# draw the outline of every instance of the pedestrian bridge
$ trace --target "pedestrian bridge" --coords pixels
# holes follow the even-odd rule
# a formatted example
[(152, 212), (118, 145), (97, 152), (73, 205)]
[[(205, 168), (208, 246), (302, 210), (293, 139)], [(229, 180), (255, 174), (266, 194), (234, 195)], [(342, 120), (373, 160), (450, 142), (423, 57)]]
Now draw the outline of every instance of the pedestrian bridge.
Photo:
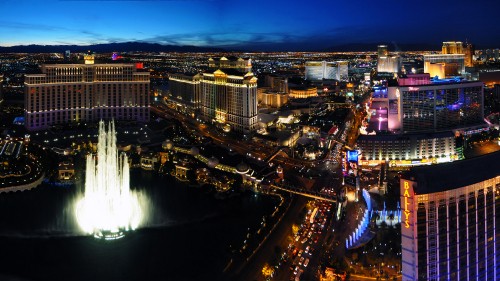
[(295, 194), (315, 199), (326, 201), (333, 203), (337, 203), (337, 199), (336, 196), (326, 194), (315, 191), (310, 191), (298, 188), (286, 186), (281, 186), (273, 185), (272, 183), (271, 187), (276, 189)]

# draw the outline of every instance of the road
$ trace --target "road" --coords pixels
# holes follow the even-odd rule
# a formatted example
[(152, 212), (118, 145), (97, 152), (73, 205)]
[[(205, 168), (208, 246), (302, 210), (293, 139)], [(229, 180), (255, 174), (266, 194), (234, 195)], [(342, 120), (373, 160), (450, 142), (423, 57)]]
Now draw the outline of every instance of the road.
[[(331, 250), (343, 257), (345, 249), (345, 239), (357, 225), (357, 216), (353, 215), (357, 213), (358, 205), (353, 203), (348, 209), (349, 213), (343, 222), (334, 222), (333, 218), (337, 206), (330, 203), (320, 203), (325, 205), (327, 209), (329, 204), (331, 211), (320, 216), (320, 222), (325, 224), (325, 228), (320, 230), (310, 224), (304, 224), (304, 229), (299, 241), (295, 241), (294, 245), (305, 253), (306, 247), (314, 248), (312, 256), (309, 252), (302, 261), (300, 268), (304, 271), (302, 277), (306, 280), (317, 280), (316, 272), (320, 264), (320, 258), (326, 250)], [(276, 228), (269, 236), (255, 256), (244, 266), (230, 269), (228, 273), (229, 280), (240, 280), (244, 281), (263, 280), (262, 267), (272, 257), (276, 255), (276, 247), (287, 249), (290, 241), (286, 238), (292, 234), (291, 225), (296, 222), (299, 214), (309, 200), (303, 197), (296, 197), (290, 208)], [(259, 160), (263, 160), (274, 152), (274, 148), (265, 146), (256, 142), (232, 139), (198, 122), (194, 119), (178, 113), (162, 104), (150, 106), (152, 111), (162, 117), (178, 119), (185, 128), (205, 137), (210, 137), (215, 144), (227, 147), (237, 153)], [(296, 171), (295, 167), (314, 167), (324, 175), (316, 178), (308, 188), (313, 191), (318, 191), (325, 187), (332, 188), (337, 194), (341, 194), (343, 190), (341, 173), (339, 164), (332, 164), (326, 160), (308, 161), (296, 159), (280, 154), (273, 159), (273, 163), (282, 165), (286, 171)], [(300, 261), (300, 257), (291, 259), (277, 270), (277, 276), (272, 280), (289, 280), (294, 277), (295, 269)], [(347, 136), (347, 143), (353, 147), (356, 140), (357, 130), (361, 122), (361, 117), (351, 111), (349, 118), (351, 124), (350, 128), (345, 128)], [(304, 268), (303, 261), (309, 257), (309, 265)], [(311, 232), (311, 237), (307, 237), (308, 242), (301, 243), (306, 238)], [(298, 186), (305, 186), (303, 182), (298, 181)]]
[[(162, 104), (156, 104), (151, 106), (151, 111), (160, 116), (166, 118), (178, 119), (186, 129), (191, 131), (193, 130), (203, 137), (210, 137), (214, 144), (229, 148), (242, 155), (246, 155), (258, 161), (261, 161), (273, 153), (274, 149), (252, 141), (236, 140), (230, 137), (223, 135), (210, 127), (200, 123), (195, 119), (188, 117), (173, 110)], [(315, 165), (315, 161), (310, 161), (291, 158), (280, 154), (273, 159), (273, 162), (279, 164), (300, 167), (310, 167)]]
[(230, 275), (230, 280), (250, 281), (259, 280), (264, 280), (261, 272), (263, 266), (275, 253), (275, 248), (278, 247), (285, 250), (287, 246), (287, 237), (291, 231), (291, 226), (299, 215), (300, 212), (304, 207), (307, 201), (307, 198), (296, 196), (293, 200), (291, 207), (273, 232), (264, 243), (258, 253), (246, 264), (244, 268)]

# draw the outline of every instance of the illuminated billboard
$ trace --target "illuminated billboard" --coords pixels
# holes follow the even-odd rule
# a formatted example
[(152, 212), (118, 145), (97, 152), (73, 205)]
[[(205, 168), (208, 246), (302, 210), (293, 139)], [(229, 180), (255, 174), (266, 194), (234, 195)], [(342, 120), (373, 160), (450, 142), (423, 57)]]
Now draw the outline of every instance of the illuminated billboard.
[(347, 150), (345, 153), (343, 160), (343, 169), (344, 183), (348, 185), (356, 186), (356, 178), (358, 175), (358, 166), (359, 152), (356, 150)]
[(357, 150), (348, 150), (347, 153), (347, 161), (350, 162), (356, 162), (356, 163), (358, 162), (358, 158), (359, 154)]

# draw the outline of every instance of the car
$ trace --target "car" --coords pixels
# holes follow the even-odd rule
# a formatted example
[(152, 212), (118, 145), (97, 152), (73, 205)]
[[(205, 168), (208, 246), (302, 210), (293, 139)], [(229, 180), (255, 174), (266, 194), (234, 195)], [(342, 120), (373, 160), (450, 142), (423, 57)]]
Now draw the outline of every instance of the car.
[(299, 266), (303, 264), (304, 260), (304, 257), (301, 257), (299, 261)]
[(308, 267), (307, 266), (309, 263), (309, 258), (307, 258), (304, 263), (304, 265), (303, 263), (304, 267)]
[(310, 246), (307, 246), (305, 250), (306, 255), (309, 251), (310, 249)]
[(300, 269), (295, 278), (295, 281), (300, 281), (300, 277), (303, 272), (303, 271), (304, 270)]
[(298, 242), (300, 238), (299, 234), (298, 236), (297, 234), (295, 241)]
[(304, 238), (301, 242), (303, 244), (307, 242), (308, 238)]

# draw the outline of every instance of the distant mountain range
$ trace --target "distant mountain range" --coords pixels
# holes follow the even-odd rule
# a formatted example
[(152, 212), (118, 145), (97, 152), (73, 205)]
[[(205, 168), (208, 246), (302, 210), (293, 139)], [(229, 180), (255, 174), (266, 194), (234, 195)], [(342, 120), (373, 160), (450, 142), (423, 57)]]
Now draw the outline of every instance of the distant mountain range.
[(69, 49), (73, 53), (90, 51), (98, 53), (119, 52), (131, 52), (135, 51), (152, 52), (187, 52), (185, 53), (194, 52), (223, 52), (227, 51), (221, 48), (205, 47), (187, 46), (163, 45), (155, 43), (135, 42), (125, 42), (123, 43), (113, 43), (89, 45), (82, 46), (78, 45), (22, 45), (6, 47), (0, 47), (0, 53), (62, 53)]
[[(169, 45), (164, 45), (156, 43), (136, 42), (125, 42), (123, 43), (113, 43), (89, 45), (22, 45), (7, 47), (0, 47), (0, 53), (62, 53), (69, 49), (73, 53), (92, 51), (98, 53), (123, 52), (132, 52), (136, 51), (149, 52), (182, 52), (187, 53), (202, 52), (252, 52), (252, 50), (262, 50), (257, 46), (237, 46), (237, 50), (229, 47), (225, 48)], [(309, 46), (309, 51), (324, 52), (345, 52), (368, 51), (377, 51), (377, 45), (383, 44), (388, 46), (389, 51), (441, 51), (441, 45), (437, 44), (408, 44), (386, 43), (356, 43), (350, 44), (337, 45), (322, 49), (318, 49), (312, 50)], [(290, 44), (276, 44), (275, 48), (270, 48), (269, 51), (275, 51), (285, 48), (290, 48)], [(282, 51), (300, 51), (301, 46), (296, 46), (289, 50)]]

